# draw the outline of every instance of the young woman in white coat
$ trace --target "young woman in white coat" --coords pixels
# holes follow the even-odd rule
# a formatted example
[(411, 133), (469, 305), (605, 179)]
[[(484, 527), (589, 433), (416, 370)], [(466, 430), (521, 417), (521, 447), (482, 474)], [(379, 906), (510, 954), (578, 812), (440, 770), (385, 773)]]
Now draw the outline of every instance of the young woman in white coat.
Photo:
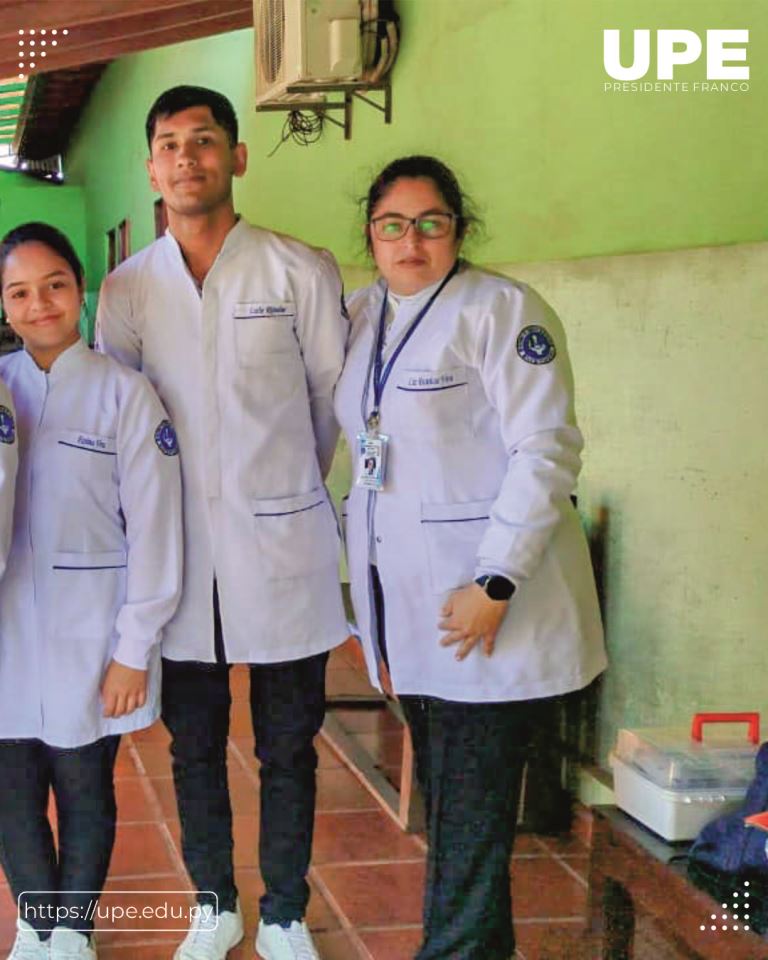
[[(15, 898), (23, 893), (12, 960), (94, 960), (93, 907), (105, 880), (114, 840), (116, 815), (113, 770), (120, 734), (150, 725), (159, 715), (159, 643), (161, 630), (176, 608), (180, 589), (181, 557), (180, 478), (176, 437), (158, 398), (145, 377), (89, 350), (78, 334), (83, 288), (83, 269), (67, 238), (49, 225), (30, 222), (13, 230), (0, 241), (0, 294), (4, 314), (25, 345), (23, 350), (0, 359), (0, 375), (11, 391), (17, 412), (20, 450), (12, 544), (0, 592), (0, 859)], [(46, 807), (52, 789), (57, 808), (58, 846), (54, 844)]]
[(353, 452), (355, 481), (347, 503), (346, 536), (355, 612), (372, 681), (379, 684), (381, 663), (386, 664), (413, 736), (418, 779), (426, 800), (429, 848), (423, 939), (417, 960), (508, 960), (515, 953), (508, 872), (521, 779), (530, 734), (542, 699), (584, 687), (605, 667), (602, 630), (586, 543), (571, 499), (579, 470), (582, 439), (574, 418), (572, 381), (562, 326), (549, 306), (527, 286), (471, 267), (458, 257), (470, 219), (463, 194), (452, 172), (435, 158), (416, 156), (393, 161), (373, 182), (366, 201), (367, 240), (381, 278), (349, 299), (352, 328), (347, 361), (336, 391), (336, 411)]

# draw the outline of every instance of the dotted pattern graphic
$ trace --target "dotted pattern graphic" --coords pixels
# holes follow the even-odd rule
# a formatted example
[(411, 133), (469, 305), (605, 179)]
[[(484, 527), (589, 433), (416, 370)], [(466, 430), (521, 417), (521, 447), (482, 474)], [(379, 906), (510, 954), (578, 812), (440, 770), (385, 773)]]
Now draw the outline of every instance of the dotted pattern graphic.
[(710, 917), (710, 924), (700, 924), (700, 931), (709, 931), (714, 932), (748, 930), (750, 929), (749, 881), (743, 881), (743, 891), (734, 891), (732, 895), (732, 902), (729, 913), (729, 905), (724, 902), (721, 906), (724, 912), (719, 918), (714, 912)]
[(50, 49), (58, 46), (61, 38), (69, 35), (69, 29), (61, 29), (42, 28), (38, 29), (19, 30), (18, 51), (18, 63), (19, 71), (18, 78), (22, 80), (26, 78), (27, 74), (35, 69), (39, 63), (42, 67)]

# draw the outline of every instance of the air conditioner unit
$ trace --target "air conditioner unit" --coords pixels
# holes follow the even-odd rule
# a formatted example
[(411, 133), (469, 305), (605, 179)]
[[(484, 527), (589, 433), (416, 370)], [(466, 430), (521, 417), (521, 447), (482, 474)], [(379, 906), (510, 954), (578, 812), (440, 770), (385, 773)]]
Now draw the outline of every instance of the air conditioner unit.
[(254, 0), (254, 19), (256, 54), (256, 106), (291, 101), (286, 89), (293, 84), (324, 84), (359, 79), (362, 72), (361, 39), (361, 0)]

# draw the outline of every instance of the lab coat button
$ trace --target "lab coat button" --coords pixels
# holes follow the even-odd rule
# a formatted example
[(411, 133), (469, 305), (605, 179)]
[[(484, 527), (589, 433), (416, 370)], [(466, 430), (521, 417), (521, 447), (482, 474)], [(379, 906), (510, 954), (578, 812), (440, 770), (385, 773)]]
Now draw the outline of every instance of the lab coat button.
[(382, 542), (382, 538), (380, 536), (376, 536), (376, 538), (375, 538), (377, 543), (381, 543)]

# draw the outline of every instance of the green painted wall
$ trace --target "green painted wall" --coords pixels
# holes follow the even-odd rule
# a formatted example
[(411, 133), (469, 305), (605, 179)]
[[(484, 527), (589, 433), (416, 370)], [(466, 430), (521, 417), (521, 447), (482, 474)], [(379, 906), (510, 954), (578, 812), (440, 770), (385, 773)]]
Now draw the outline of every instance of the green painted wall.
[(95, 298), (92, 291), (101, 278), (101, 266), (95, 278), (88, 276), (89, 262), (87, 246), (85, 190), (78, 186), (45, 183), (13, 171), (0, 171), (0, 237), (15, 226), (27, 221), (43, 221), (57, 227), (69, 238), (86, 269), (86, 285), (92, 289), (86, 296), (86, 306), (82, 316), (83, 334), (89, 338), (95, 311)]
[[(761, 582), (768, 558), (768, 508), (760, 495), (768, 459), (763, 432), (753, 426), (754, 411), (766, 409), (768, 347), (763, 331), (766, 219), (763, 207), (768, 103), (768, 7), (763, 0), (400, 0), (404, 42), (394, 76), (394, 124), (385, 128), (379, 114), (358, 103), (352, 142), (332, 127), (309, 149), (288, 143), (268, 158), (281, 133), (283, 114), (254, 114), (252, 36), (250, 30), (126, 58), (110, 67), (90, 103), (66, 166), (72, 181), (83, 185), (88, 217), (88, 256), (92, 279), (104, 269), (104, 232), (128, 215), (133, 221), (134, 249), (153, 238), (152, 199), (144, 171), (143, 116), (156, 93), (178, 82), (215, 86), (231, 97), (239, 112), (251, 159), (249, 173), (237, 188), (237, 208), (252, 220), (332, 248), (350, 281), (361, 276), (360, 228), (354, 203), (378, 166), (403, 152), (432, 151), (453, 164), (480, 205), (487, 227), (473, 242), (473, 258), (534, 280), (554, 302), (569, 328), (578, 388), (578, 405), (587, 443), (581, 498), (587, 516), (605, 504), (610, 510), (608, 633), (613, 665), (605, 685), (602, 709), (603, 756), (617, 726), (686, 721), (692, 709), (766, 706), (763, 632), (768, 608)], [(750, 28), (751, 91), (744, 93), (605, 93), (602, 60), (602, 29), (663, 28)], [(679, 68), (678, 80), (702, 81), (704, 67)]]
[(85, 190), (77, 186), (66, 186), (44, 183), (12, 171), (0, 171), (0, 236), (21, 223), (36, 220), (47, 222), (63, 231), (71, 241), (81, 259), (85, 262), (86, 254)]
[[(96, 266), (104, 262), (104, 231), (131, 212), (137, 246), (152, 239), (151, 197), (142, 167), (146, 151), (142, 130), (146, 110), (159, 91), (178, 82), (195, 82), (220, 88), (235, 102), (250, 151), (250, 172), (237, 191), (238, 206), (247, 217), (331, 248), (343, 264), (360, 258), (359, 228), (354, 205), (374, 170), (398, 154), (420, 151), (436, 152), (457, 168), (488, 222), (484, 244), (476, 246), (477, 257), (487, 262), (538, 260), (761, 240), (768, 232), (758, 196), (763, 196), (768, 87), (758, 68), (768, 62), (768, 4), (756, 0), (398, 0), (404, 28), (401, 54), (394, 73), (394, 124), (385, 128), (379, 113), (361, 103), (355, 106), (353, 140), (345, 143), (339, 130), (329, 125), (320, 142), (306, 149), (287, 142), (270, 160), (267, 156), (278, 141), (285, 115), (253, 112), (253, 33), (244, 31), (128, 57), (110, 67), (96, 92), (67, 165), (72, 180), (88, 185), (89, 253)], [(603, 91), (602, 29), (682, 26), (704, 33), (708, 27), (750, 27), (751, 91), (743, 94), (611, 94)], [(704, 66), (680, 68), (680, 77), (702, 79)]]

